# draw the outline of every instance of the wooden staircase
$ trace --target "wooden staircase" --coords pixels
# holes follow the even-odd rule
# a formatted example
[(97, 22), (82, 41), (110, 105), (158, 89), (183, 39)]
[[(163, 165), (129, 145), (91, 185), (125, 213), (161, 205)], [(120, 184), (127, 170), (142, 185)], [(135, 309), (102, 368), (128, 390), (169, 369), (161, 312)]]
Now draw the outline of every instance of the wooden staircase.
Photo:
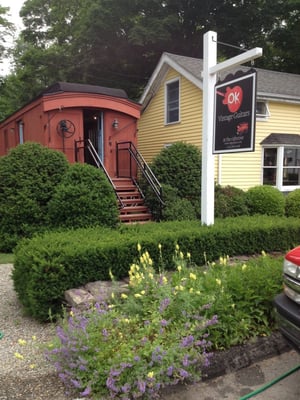
[(134, 183), (130, 178), (113, 178), (112, 181), (116, 189), (116, 191), (124, 207), (120, 207), (120, 221), (126, 223), (142, 223), (147, 222), (152, 220), (152, 216), (150, 211), (145, 204), (140, 192)]

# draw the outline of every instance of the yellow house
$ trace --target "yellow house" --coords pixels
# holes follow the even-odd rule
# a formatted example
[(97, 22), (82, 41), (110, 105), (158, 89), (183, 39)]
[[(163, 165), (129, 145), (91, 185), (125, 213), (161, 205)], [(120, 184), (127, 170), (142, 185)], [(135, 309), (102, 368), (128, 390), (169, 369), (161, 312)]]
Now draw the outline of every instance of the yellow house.
[[(300, 187), (300, 75), (270, 71), (257, 68), (257, 85), (255, 150), (250, 152), (230, 153), (215, 155), (215, 182), (223, 186), (230, 185), (246, 190), (250, 187), (262, 184), (270, 184), (282, 191), (287, 192)], [(202, 60), (168, 53), (163, 54), (150, 79), (141, 97), (142, 113), (139, 123), (139, 135), (138, 146), (146, 161), (150, 163), (154, 156), (163, 148), (179, 141), (191, 143), (201, 148), (202, 144), (202, 97), (203, 83), (201, 75), (203, 64)], [(238, 69), (245, 71), (248, 67), (242, 66)]]

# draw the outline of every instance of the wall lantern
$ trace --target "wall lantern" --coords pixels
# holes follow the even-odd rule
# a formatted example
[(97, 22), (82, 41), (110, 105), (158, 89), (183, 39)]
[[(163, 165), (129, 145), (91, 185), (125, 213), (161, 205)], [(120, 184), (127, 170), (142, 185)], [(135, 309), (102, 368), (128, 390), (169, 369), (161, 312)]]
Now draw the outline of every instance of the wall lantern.
[(115, 129), (117, 129), (119, 124), (119, 121), (116, 119), (115, 118), (112, 124), (112, 127)]

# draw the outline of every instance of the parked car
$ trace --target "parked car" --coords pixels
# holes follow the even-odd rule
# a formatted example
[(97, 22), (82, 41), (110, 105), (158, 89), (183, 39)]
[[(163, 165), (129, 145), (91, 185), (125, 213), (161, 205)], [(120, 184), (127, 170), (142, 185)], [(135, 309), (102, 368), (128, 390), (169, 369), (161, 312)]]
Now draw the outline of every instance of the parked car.
[(274, 305), (276, 313), (276, 317), (280, 331), (293, 347), (300, 352), (300, 245), (286, 254), (283, 267), (283, 277), (284, 285), (283, 292), (275, 297), (274, 301)]

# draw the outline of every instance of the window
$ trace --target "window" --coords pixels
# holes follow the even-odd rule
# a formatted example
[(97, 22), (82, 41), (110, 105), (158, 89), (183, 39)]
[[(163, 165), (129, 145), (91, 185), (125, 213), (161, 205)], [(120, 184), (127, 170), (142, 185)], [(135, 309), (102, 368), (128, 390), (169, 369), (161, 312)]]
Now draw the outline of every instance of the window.
[(179, 122), (179, 81), (178, 79), (176, 80), (170, 81), (166, 83), (165, 93), (166, 103), (165, 105), (166, 109), (165, 116), (165, 120), (166, 124), (174, 123)]
[(263, 169), (263, 184), (276, 186), (280, 191), (289, 191), (295, 189), (296, 187), (300, 187), (300, 147), (280, 146), (276, 147), (264, 148)]
[(267, 103), (264, 101), (257, 101), (256, 104), (256, 117), (259, 119), (267, 119), (270, 115)]

